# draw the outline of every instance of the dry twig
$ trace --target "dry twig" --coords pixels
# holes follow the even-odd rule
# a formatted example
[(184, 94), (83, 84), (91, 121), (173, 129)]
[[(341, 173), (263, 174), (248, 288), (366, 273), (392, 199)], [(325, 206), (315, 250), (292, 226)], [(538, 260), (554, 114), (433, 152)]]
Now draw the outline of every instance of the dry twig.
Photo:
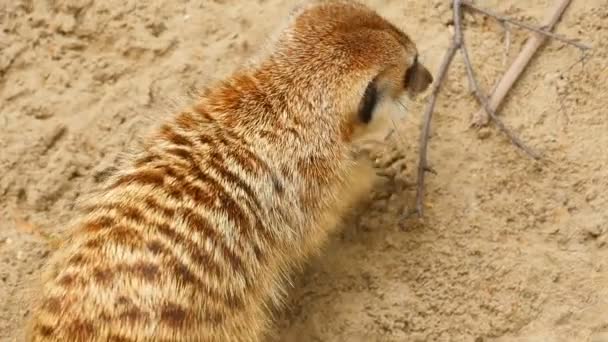
[(591, 49), (591, 47), (585, 44), (580, 43), (573, 39), (566, 38), (551, 32), (551, 31), (569, 4), (571, 0), (564, 0), (557, 2), (554, 10), (546, 21), (538, 27), (518, 21), (489, 10), (478, 7), (470, 1), (466, 0), (461, 0), (462, 5), (472, 10), (493, 18), (504, 24), (504, 23), (508, 23), (530, 31), (536, 32), (541, 35), (576, 47), (583, 51)]
[[(489, 101), (489, 107), (492, 111), (496, 111), (510, 90), (541, 45), (545, 42), (547, 38), (551, 38), (573, 46), (581, 50), (584, 55), (591, 48), (586, 45), (550, 32), (555, 26), (569, 4), (571, 0), (558, 0), (541, 25), (542, 28), (538, 28), (531, 25), (519, 22), (491, 11), (478, 7), (467, 0), (462, 0), (462, 6), (491, 17), (504, 24), (508, 23), (514, 26), (526, 29), (535, 33), (527, 42), (522, 50), (510, 67), (505, 73), (499, 82)], [(473, 126), (485, 126), (491, 118), (484, 107), (473, 116)]]
[[(431, 91), (430, 98), (424, 116), (424, 121), (420, 139), (419, 161), (417, 183), (416, 210), (420, 218), (424, 215), (425, 175), (428, 169), (427, 150), (432, 116), (440, 90), (456, 52), (460, 50), (463, 55), (470, 88), (481, 105), (486, 116), (492, 120), (502, 132), (506, 134), (514, 144), (535, 159), (539, 159), (540, 155), (529, 148), (496, 116), (495, 111), (499, 104), (529, 61), (533, 54), (547, 37), (555, 39), (577, 47), (583, 51), (590, 48), (585, 45), (549, 32), (553, 27), (569, 3), (569, 0), (560, 0), (557, 5), (555, 13), (545, 23), (544, 28), (539, 28), (526, 24), (517, 21), (477, 7), (467, 0), (452, 0), (453, 11), (454, 33), (451, 44), (445, 54)], [(504, 24), (508, 23), (537, 33), (533, 38), (535, 49), (527, 48), (533, 52), (527, 58), (519, 57), (514, 65), (519, 61), (517, 68), (511, 67), (496, 87), (492, 98), (489, 100), (480, 88), (475, 76), (466, 44), (464, 42), (462, 22), (462, 10), (463, 6), (492, 17)], [(516, 75), (513, 70), (517, 71)]]
[(496, 115), (493, 108), (491, 108), (486, 95), (480, 88), (479, 84), (475, 76), (466, 44), (464, 42), (463, 30), (461, 20), (462, 16), (460, 7), (454, 7), (455, 16), (454, 23), (455, 31), (455, 35), (459, 36), (457, 40), (461, 42), (461, 47), (460, 51), (462, 52), (465, 66), (470, 87), (473, 91), (476, 98), (481, 104), (484, 111), (495, 123), (498, 128), (509, 137), (512, 143), (521, 149), (533, 158), (536, 159), (540, 159), (541, 155), (534, 151), (524, 144), (522, 140), (501, 121)]
[(420, 139), (420, 150), (417, 180), (417, 198), (416, 209), (419, 215), (422, 216), (424, 208), (424, 181), (426, 172), (429, 167), (428, 165), (427, 156), (428, 137), (430, 132), (430, 125), (436, 102), (442, 84), (447, 74), (450, 65), (459, 47), (457, 42), (453, 41), (445, 55), (438, 74), (432, 88), (431, 96), (424, 115), (424, 122)]
[[(505, 32), (504, 41), (505, 39), (505, 50), (503, 56), (503, 68), (507, 64), (511, 48), (511, 31), (507, 23), (502, 23), (503, 28)], [(491, 91), (494, 92), (494, 89)]]

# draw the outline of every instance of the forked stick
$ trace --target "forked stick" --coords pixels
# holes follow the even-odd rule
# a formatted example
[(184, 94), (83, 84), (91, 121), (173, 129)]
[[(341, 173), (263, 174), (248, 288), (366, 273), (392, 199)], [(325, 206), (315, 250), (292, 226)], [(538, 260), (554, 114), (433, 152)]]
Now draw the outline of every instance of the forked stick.
[[(570, 0), (559, 0), (555, 4), (541, 24), (541, 29), (528, 24), (522, 23), (500, 15), (489, 10), (478, 7), (467, 0), (462, 0), (462, 5), (472, 10), (494, 18), (503, 24), (507, 23), (535, 32), (527, 42), (520, 53), (500, 80), (488, 103), (490, 112), (496, 111), (513, 85), (521, 75), (540, 46), (549, 38), (557, 40), (573, 46), (584, 52), (591, 48), (587, 45), (579, 43), (571, 39), (564, 38), (551, 32), (570, 3)], [(486, 126), (491, 118), (486, 109), (482, 108), (473, 116), (473, 125), (478, 126)]]
[(481, 89), (475, 75), (466, 43), (464, 41), (462, 22), (461, 7), (454, 7), (455, 16), (454, 23), (455, 31), (455, 35), (459, 36), (457, 40), (461, 42), (461, 52), (462, 52), (470, 89), (472, 89), (475, 96), (487, 116), (492, 119), (498, 128), (507, 135), (513, 144), (521, 149), (533, 158), (538, 160), (541, 156), (530, 148), (511, 130), (495, 115), (495, 110), (491, 108), (486, 94)]
[[(463, 53), (469, 84), (479, 102), (482, 104), (486, 122), (491, 118), (502, 132), (506, 134), (515, 145), (537, 160), (541, 156), (529, 148), (510, 130), (502, 122), (495, 114), (495, 110), (540, 45), (549, 37), (556, 39), (577, 47), (583, 51), (590, 48), (587, 46), (551, 33), (544, 28), (539, 28), (507, 18), (477, 7), (467, 0), (452, 0), (454, 20), (454, 34), (450, 45), (444, 57), (432, 88), (431, 95), (424, 116), (424, 121), (420, 139), (419, 160), (417, 182), (416, 211), (419, 217), (424, 216), (425, 174), (429, 169), (427, 157), (428, 140), (430, 132), (431, 120), (439, 93), (455, 54), (459, 49)], [(462, 16), (461, 11), (463, 6), (495, 18), (503, 23), (507, 22), (513, 25), (527, 29), (536, 33), (526, 46), (514, 64), (499, 83), (489, 101), (486, 96), (481, 90), (476, 80), (467, 49), (464, 43), (461, 20)], [(555, 9), (545, 22), (545, 27), (552, 29), (571, 0), (558, 0)], [(409, 216), (409, 212), (404, 215)], [(482, 115), (478, 116), (483, 119)]]

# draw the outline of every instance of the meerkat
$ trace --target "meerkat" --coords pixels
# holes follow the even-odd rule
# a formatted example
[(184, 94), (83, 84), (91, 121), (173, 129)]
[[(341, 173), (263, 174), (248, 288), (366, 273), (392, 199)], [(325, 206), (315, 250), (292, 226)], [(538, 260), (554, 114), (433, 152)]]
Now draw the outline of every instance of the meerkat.
[(282, 302), (290, 273), (313, 253), (317, 253), (353, 203), (369, 193), (376, 177), (371, 162), (353, 152), (361, 141), (383, 137), (404, 114), (397, 102), (426, 90), (433, 77), (419, 61), (415, 44), (400, 30), (363, 4), (344, 0), (308, 1), (295, 9), (259, 59), (202, 91), (193, 104), (157, 125), (145, 144), (85, 207), (72, 233), (50, 262), (45, 280), (27, 327), (28, 341), (260, 341), (268, 334), (272, 324), (270, 309)]

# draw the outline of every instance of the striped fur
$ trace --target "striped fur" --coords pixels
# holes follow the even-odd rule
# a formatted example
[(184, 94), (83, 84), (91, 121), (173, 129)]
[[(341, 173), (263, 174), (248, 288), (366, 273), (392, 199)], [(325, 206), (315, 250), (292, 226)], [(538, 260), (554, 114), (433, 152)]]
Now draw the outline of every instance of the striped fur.
[(390, 95), (405, 93), (402, 77), (412, 62), (415, 47), (403, 33), (365, 7), (345, 1), (316, 2), (299, 8), (261, 59), (210, 88), (188, 108), (159, 125), (146, 144), (85, 208), (76, 230), (49, 264), (48, 277), (29, 326), (30, 341), (259, 341), (270, 326), (269, 307), (280, 304), (289, 272), (319, 248), (353, 202), (370, 191), (374, 173), (369, 163), (353, 158), (353, 144), (368, 133), (368, 125), (357, 121), (356, 109), (368, 81), (379, 72)]

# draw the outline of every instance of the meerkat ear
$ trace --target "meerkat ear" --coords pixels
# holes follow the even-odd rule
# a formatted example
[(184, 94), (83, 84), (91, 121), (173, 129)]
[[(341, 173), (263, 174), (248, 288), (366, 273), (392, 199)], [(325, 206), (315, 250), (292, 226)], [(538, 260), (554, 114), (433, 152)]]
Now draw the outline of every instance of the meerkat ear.
[(431, 83), (433, 82), (433, 78), (431, 74), (423, 65), (418, 62), (418, 57), (416, 56), (413, 63), (407, 70), (405, 74), (404, 81), (404, 87), (409, 93), (412, 97), (426, 90)]
[(377, 84), (374, 78), (367, 86), (364, 93), (359, 105), (358, 113), (358, 117), (360, 121), (367, 124), (371, 121), (374, 110), (378, 101), (378, 91)]

